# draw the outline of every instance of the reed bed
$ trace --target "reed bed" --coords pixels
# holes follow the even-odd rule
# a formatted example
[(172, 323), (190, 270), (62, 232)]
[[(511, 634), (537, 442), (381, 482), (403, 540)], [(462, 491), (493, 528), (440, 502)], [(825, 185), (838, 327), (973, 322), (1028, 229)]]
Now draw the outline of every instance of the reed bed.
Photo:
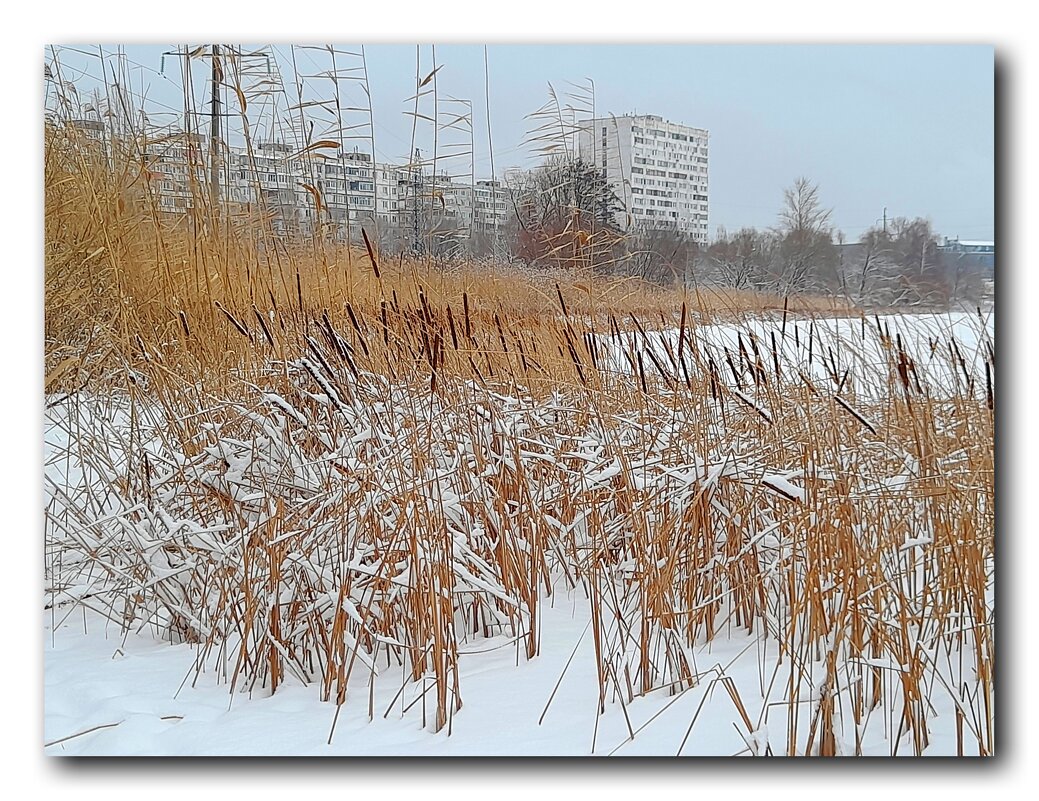
[[(197, 647), (197, 674), (226, 682), (231, 692), (276, 692), (287, 677), (307, 684), (342, 715), (376, 716), (374, 685), (399, 684), (394, 703), (430, 728), (450, 731), (466, 697), (458, 663), (482, 648), (514, 648), (518, 661), (539, 657), (543, 608), (559, 592), (586, 598), (602, 715), (656, 693), (676, 695), (705, 684), (725, 690), (747, 754), (862, 755), (866, 738), (882, 737), (891, 754), (926, 754), (935, 727), (956, 731), (958, 754), (994, 753), (994, 353), (988, 321), (979, 310), (950, 327), (912, 328), (829, 303), (654, 287), (577, 271), (530, 275), (499, 265), (466, 263), (443, 268), (322, 240), (285, 242), (257, 215), (207, 224), (196, 214), (174, 223), (160, 216), (131, 168), (91, 162), (90, 149), (51, 141), (47, 151), (46, 289), (47, 441), (45, 532), (46, 604), (54, 616), (87, 607), (126, 633), (146, 631)], [(760, 682), (742, 685), (702, 655), (721, 639), (760, 649)], [(421, 696), (421, 713), (403, 702)]]

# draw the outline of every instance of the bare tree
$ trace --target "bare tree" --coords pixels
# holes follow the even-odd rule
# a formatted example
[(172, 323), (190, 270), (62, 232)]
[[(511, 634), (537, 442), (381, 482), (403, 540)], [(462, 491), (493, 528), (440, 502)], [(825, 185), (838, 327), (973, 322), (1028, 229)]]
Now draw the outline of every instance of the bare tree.
[(894, 305), (905, 301), (906, 283), (903, 278), (903, 270), (895, 261), (891, 237), (887, 231), (879, 227), (872, 227), (862, 234), (858, 242), (841, 245), (839, 257), (838, 272), (842, 295), (849, 302), (864, 306), (877, 305)]
[(892, 235), (890, 252), (894, 263), (898, 266), (900, 278), (905, 290), (905, 300), (914, 305), (942, 306), (947, 304), (950, 296), (950, 288), (940, 262), (937, 236), (932, 229), (930, 222), (921, 218), (909, 219), (901, 217), (894, 219), (890, 224)]
[(991, 270), (983, 261), (972, 254), (943, 252), (938, 256), (949, 287), (949, 304), (964, 303), (975, 304), (985, 299), (989, 291), (988, 283), (992, 276)]
[(765, 288), (771, 283), (776, 249), (776, 237), (772, 233), (751, 228), (744, 228), (729, 236), (723, 228), (708, 250), (708, 256), (715, 278), (720, 284), (738, 289), (745, 288)]
[(692, 236), (674, 227), (654, 227), (650, 228), (639, 228), (629, 233), (625, 243), (626, 252), (618, 264), (624, 272), (661, 285), (667, 285), (680, 282), (686, 283), (699, 258), (701, 248)]
[(614, 221), (616, 215), (622, 208), (613, 188), (595, 167), (581, 160), (552, 156), (542, 167), (520, 176), (520, 182), (510, 187), (514, 214), (513, 224), (516, 253), (522, 260), (532, 263), (550, 258), (555, 261), (572, 258), (579, 252), (592, 258), (593, 263), (613, 258), (614, 245), (620, 234)]
[(887, 306), (916, 305), (943, 307), (956, 302), (976, 302), (985, 296), (987, 268), (966, 254), (943, 252), (938, 246), (938, 238), (926, 219), (895, 218), (884, 228), (874, 227), (867, 230), (858, 243), (842, 248), (840, 271), (841, 283), (848, 300), (864, 305), (879, 304)]
[(820, 200), (818, 187), (802, 176), (784, 192), (784, 202), (780, 212), (777, 233), (780, 238), (778, 288), (784, 292), (836, 290), (839, 284), (837, 272), (837, 251), (834, 245), (830, 210), (823, 207)]
[(784, 203), (779, 215), (781, 228), (788, 232), (817, 232), (828, 231), (831, 226), (831, 210), (823, 208), (819, 196), (818, 186), (812, 184), (805, 176), (796, 180), (793, 186), (784, 190)]

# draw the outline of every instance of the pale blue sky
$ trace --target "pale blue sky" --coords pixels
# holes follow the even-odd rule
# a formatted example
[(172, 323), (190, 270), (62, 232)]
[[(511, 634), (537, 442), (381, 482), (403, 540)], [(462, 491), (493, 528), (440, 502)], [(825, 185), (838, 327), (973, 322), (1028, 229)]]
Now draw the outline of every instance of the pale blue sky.
[[(816, 182), (838, 228), (853, 238), (880, 219), (886, 205), (889, 216), (929, 217), (940, 234), (988, 240), (994, 236), (994, 50), (990, 46), (930, 44), (924, 45), (489, 45), (492, 126), (496, 169), (535, 164), (534, 156), (520, 145), (530, 124), (524, 117), (547, 101), (549, 81), (562, 93), (568, 81), (594, 80), (599, 113), (652, 113), (710, 131), (710, 229), (774, 225), (784, 188), (803, 175)], [(411, 140), (411, 123), (404, 100), (415, 91), (415, 45), (366, 45), (379, 158), (404, 160)], [(468, 45), (437, 45), (438, 91), (474, 101), (477, 177), (490, 175), (485, 124), (483, 47)], [(178, 66), (168, 57), (161, 77), (161, 53), (175, 45), (127, 45), (127, 57), (144, 68), (133, 73), (135, 89), (142, 80), (154, 108), (182, 108)], [(98, 59), (63, 49), (60, 56), (69, 73), (100, 74)], [(301, 73), (314, 71), (305, 52), (296, 52)], [(421, 46), (423, 76), (432, 63), (429, 45)], [(289, 47), (276, 45), (287, 76)], [(420, 128), (419, 145), (429, 145)]]

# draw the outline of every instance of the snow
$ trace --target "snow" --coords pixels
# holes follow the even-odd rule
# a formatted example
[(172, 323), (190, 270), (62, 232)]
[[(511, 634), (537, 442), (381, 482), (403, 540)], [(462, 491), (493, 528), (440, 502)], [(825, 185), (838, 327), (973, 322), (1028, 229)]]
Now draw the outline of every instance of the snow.
[[(460, 411), (415, 403), (404, 388), (382, 388), (387, 405), (337, 394), (314, 363), (301, 359), (298, 365), (324, 393), (310, 399), (349, 422), (336, 436), (318, 429), (284, 394), (258, 391), (267, 413), (242, 412), (254, 435), (221, 436), (193, 462), (146, 439), (141, 447), (154, 458), (155, 504), (122, 505), (115, 494), (96, 497), (85, 525), (64, 522), (85, 553), (128, 541), (147, 558), (135, 566), (148, 574), (140, 585), (162, 600), (123, 634), (94, 596), (106, 582), (135, 582), (113, 560), (109, 576), (79, 571), (74, 580), (48, 586), (45, 622), (44, 731), (47, 753), (73, 755), (658, 756), (787, 753), (786, 691), (793, 685), (817, 707), (826, 678), (823, 661), (808, 665), (796, 679), (778, 658), (776, 639), (733, 626), (709, 642), (691, 642), (654, 619), (650, 638), (670, 643), (696, 680), (640, 692), (618, 692), (624, 681), (613, 675), (606, 698), (599, 699), (602, 666), (619, 671), (635, 659), (613, 620), (633, 615), (629, 597), (612, 608), (602, 587), (602, 630), (613, 638), (606, 663), (598, 662), (587, 585), (570, 586), (554, 569), (551, 594), (541, 587), (537, 615), (538, 655), (527, 659), (524, 634), (511, 628), (518, 620), (529, 626), (533, 612), (514, 590), (506, 590), (471, 544), (487, 534), (472, 513), (473, 483), (490, 488), (520, 458), (553, 476), (570, 476), (587, 495), (607, 499), (621, 474), (655, 502), (678, 510), (727, 479), (765, 488), (787, 506), (806, 505), (805, 471), (761, 465), (726, 449), (707, 454), (675, 452), (667, 433), (621, 417), (612, 443), (594, 425), (564, 437), (553, 422), (572, 410), (565, 397), (540, 403), (476, 391), (467, 410), (477, 423), (472, 441), (452, 440), (451, 417)], [(455, 597), (470, 593), (501, 601), (496, 634), (460, 639), (458, 685), (462, 705), (442, 730), (434, 731), (433, 676), (412, 681), (384, 650), (370, 654), (353, 647), (377, 609), (354, 597), (320, 592), (313, 604), (341, 608), (352, 625), (343, 638), (367, 668), (352, 676), (343, 705), (321, 700), (320, 686), (297, 671), (278, 639), (287, 671), (278, 689), (231, 682), (225, 666), (195, 645), (163, 637), (171, 613), (203, 637), (213, 629), (189, 611), (184, 576), (193, 570), (193, 548), (229, 562), (239, 559), (237, 542), (220, 537), (227, 525), (193, 520), (163, 487), (164, 477), (182, 469), (237, 503), (256, 530), (272, 519), (260, 491), (273, 477), (288, 502), (332, 504), (318, 464), (339, 468), (338, 484), (364, 500), (343, 513), (374, 518), (391, 531), (414, 510), (390, 505), (396, 483), (420, 488), (413, 501), (446, 521)], [(78, 490), (120, 475), (125, 448), (104, 445), (121, 439), (130, 411), (122, 405), (67, 400), (49, 410), (45, 427), (47, 507), (83, 511)], [(858, 730), (841, 720), (834, 743), (838, 753), (876, 755), (912, 753), (911, 740), (894, 741), (886, 715), (879, 712)], [(753, 553), (774, 569), (791, 552), (778, 523), (749, 531), (738, 552), (719, 550), (699, 571), (706, 577), (717, 567)], [(577, 510), (567, 523), (550, 503), (555, 484), (528, 487), (550, 528), (585, 549), (590, 541), (589, 509)], [(930, 717), (928, 755), (955, 755), (954, 693), (936, 692)], [(341, 569), (360, 577), (381, 577), (403, 592), (428, 557), (420, 542), (417, 559), (379, 568), (356, 552)], [(411, 445), (404, 416), (423, 408), (432, 437), (424, 443), (425, 473), (410, 475), (389, 456)], [(962, 329), (964, 359), (976, 370), (986, 342), (974, 322), (923, 319), (921, 331)], [(803, 345), (790, 345), (789, 363), (814, 371), (819, 363), (799, 362), (809, 331), (839, 332), (862, 321), (789, 322), (786, 338), (800, 325)], [(617, 564), (612, 580), (623, 583), (642, 570), (667, 570), (667, 557), (641, 564), (631, 558)], [(706, 327), (697, 331), (706, 347), (740, 347), (731, 328)], [(324, 587), (336, 585), (323, 568), (294, 553), (286, 558)], [(921, 559), (932, 539), (922, 536), (893, 543), (905, 560)], [(305, 460), (292, 426), (315, 436), (328, 452)], [(891, 494), (910, 487), (917, 471), (907, 455), (904, 473), (881, 480)], [(797, 719), (794, 742), (803, 743), (812, 715), (807, 711)], [(622, 464), (615, 446), (631, 442), (640, 459)], [(531, 552), (525, 533), (509, 529), (517, 554)], [(747, 525), (712, 498), (711, 509), (735, 526)], [(495, 506), (486, 517), (497, 529), (506, 526), (508, 514)], [(935, 364), (935, 387), (961, 379)], [(495, 445), (503, 432), (524, 445), (513, 452)], [(928, 336), (903, 329), (908, 348), (920, 346)], [(136, 409), (158, 431), (162, 421), (154, 410)], [(752, 396), (733, 388), (747, 406), (764, 416)], [(615, 527), (601, 534), (612, 543), (628, 535)], [(292, 530), (269, 538), (272, 546), (293, 540)], [(931, 660), (940, 657), (936, 645), (920, 643)], [(400, 645), (392, 636), (375, 635), (380, 644)], [(893, 664), (886, 654), (864, 667)], [(269, 604), (288, 604), (284, 588)], [(356, 494), (361, 472), (371, 488)], [(458, 474), (462, 464), (470, 468), (464, 485)]]
[[(597, 716), (598, 688), (586, 600), (573, 593), (543, 612), (541, 656), (527, 662), (505, 637), (463, 655), (460, 678), (464, 705), (446, 730), (432, 732), (432, 701), (422, 708), (422, 682), (396, 697), (402, 683), (400, 672), (385, 671), (375, 678), (371, 698), (364, 684), (353, 690), (336, 719), (336, 704), (320, 702), (316, 689), (290, 677), (276, 692), (231, 693), (222, 677), (206, 673), (193, 683), (197, 651), (187, 644), (171, 645), (144, 632), (122, 638), (101, 616), (77, 610), (65, 619), (49, 612), (44, 628), (44, 736), (47, 754), (127, 756), (673, 756), (729, 756), (746, 751), (748, 741), (762, 754), (766, 745), (781, 753), (785, 739), (786, 718), (768, 705), (760, 690), (759, 664), (754, 639), (737, 637), (691, 648), (689, 658), (704, 674), (698, 686), (671, 694), (662, 690), (626, 703), (608, 699), (604, 715)], [(940, 725), (954, 714), (952, 705), (940, 702), (928, 755), (955, 755), (954, 727)], [(731, 677), (756, 727), (750, 732), (733, 727), (740, 717), (719, 679)], [(889, 755), (880, 716), (873, 718), (863, 745), (865, 754)], [(854, 752), (854, 731), (846, 731), (840, 741), (849, 754)], [(775, 667), (775, 642), (770, 643), (765, 679)], [(876, 659), (875, 666), (898, 670), (888, 662)]]
[[(686, 327), (681, 359), (690, 374), (702, 370), (713, 359), (719, 377), (737, 397), (766, 415), (742, 389), (755, 384), (751, 365), (759, 366), (771, 378), (777, 366), (785, 380), (808, 379), (826, 390), (867, 394), (887, 389), (887, 380), (897, 361), (900, 348), (913, 363), (919, 382), (934, 392), (965, 391), (969, 379), (977, 396), (985, 395), (985, 362), (993, 357), (995, 313), (990, 310), (943, 313), (874, 315), (858, 317), (798, 319), (777, 317), (751, 318), (738, 322)], [(649, 352), (668, 369), (679, 356), (679, 329), (665, 331), (624, 333), (620, 341), (611, 336), (600, 337), (612, 369), (625, 374), (633, 369), (626, 353)], [(644, 359), (647, 377), (655, 373), (650, 358)], [(737, 385), (729, 362), (740, 373), (742, 386)]]
[(793, 484), (790, 480), (793, 476), (785, 475), (770, 474), (762, 477), (761, 483), (779, 493), (791, 499), (804, 503), (806, 499), (806, 494), (804, 489)]

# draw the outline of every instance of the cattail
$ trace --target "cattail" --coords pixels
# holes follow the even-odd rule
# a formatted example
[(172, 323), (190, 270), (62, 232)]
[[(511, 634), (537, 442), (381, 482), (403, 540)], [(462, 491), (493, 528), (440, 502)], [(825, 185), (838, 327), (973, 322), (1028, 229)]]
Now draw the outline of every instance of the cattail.
[(230, 312), (221, 305), (219, 301), (214, 301), (215, 306), (219, 309), (238, 331), (243, 336), (252, 341), (252, 335)]
[(447, 318), (451, 335), (452, 345), (456, 352), (458, 349), (458, 341), (455, 328), (455, 325), (450, 304), (447, 307)]
[(259, 323), (266, 339), (272, 350), (275, 346), (272, 335), (263, 316), (254, 304), (252, 307), (253, 312)]

